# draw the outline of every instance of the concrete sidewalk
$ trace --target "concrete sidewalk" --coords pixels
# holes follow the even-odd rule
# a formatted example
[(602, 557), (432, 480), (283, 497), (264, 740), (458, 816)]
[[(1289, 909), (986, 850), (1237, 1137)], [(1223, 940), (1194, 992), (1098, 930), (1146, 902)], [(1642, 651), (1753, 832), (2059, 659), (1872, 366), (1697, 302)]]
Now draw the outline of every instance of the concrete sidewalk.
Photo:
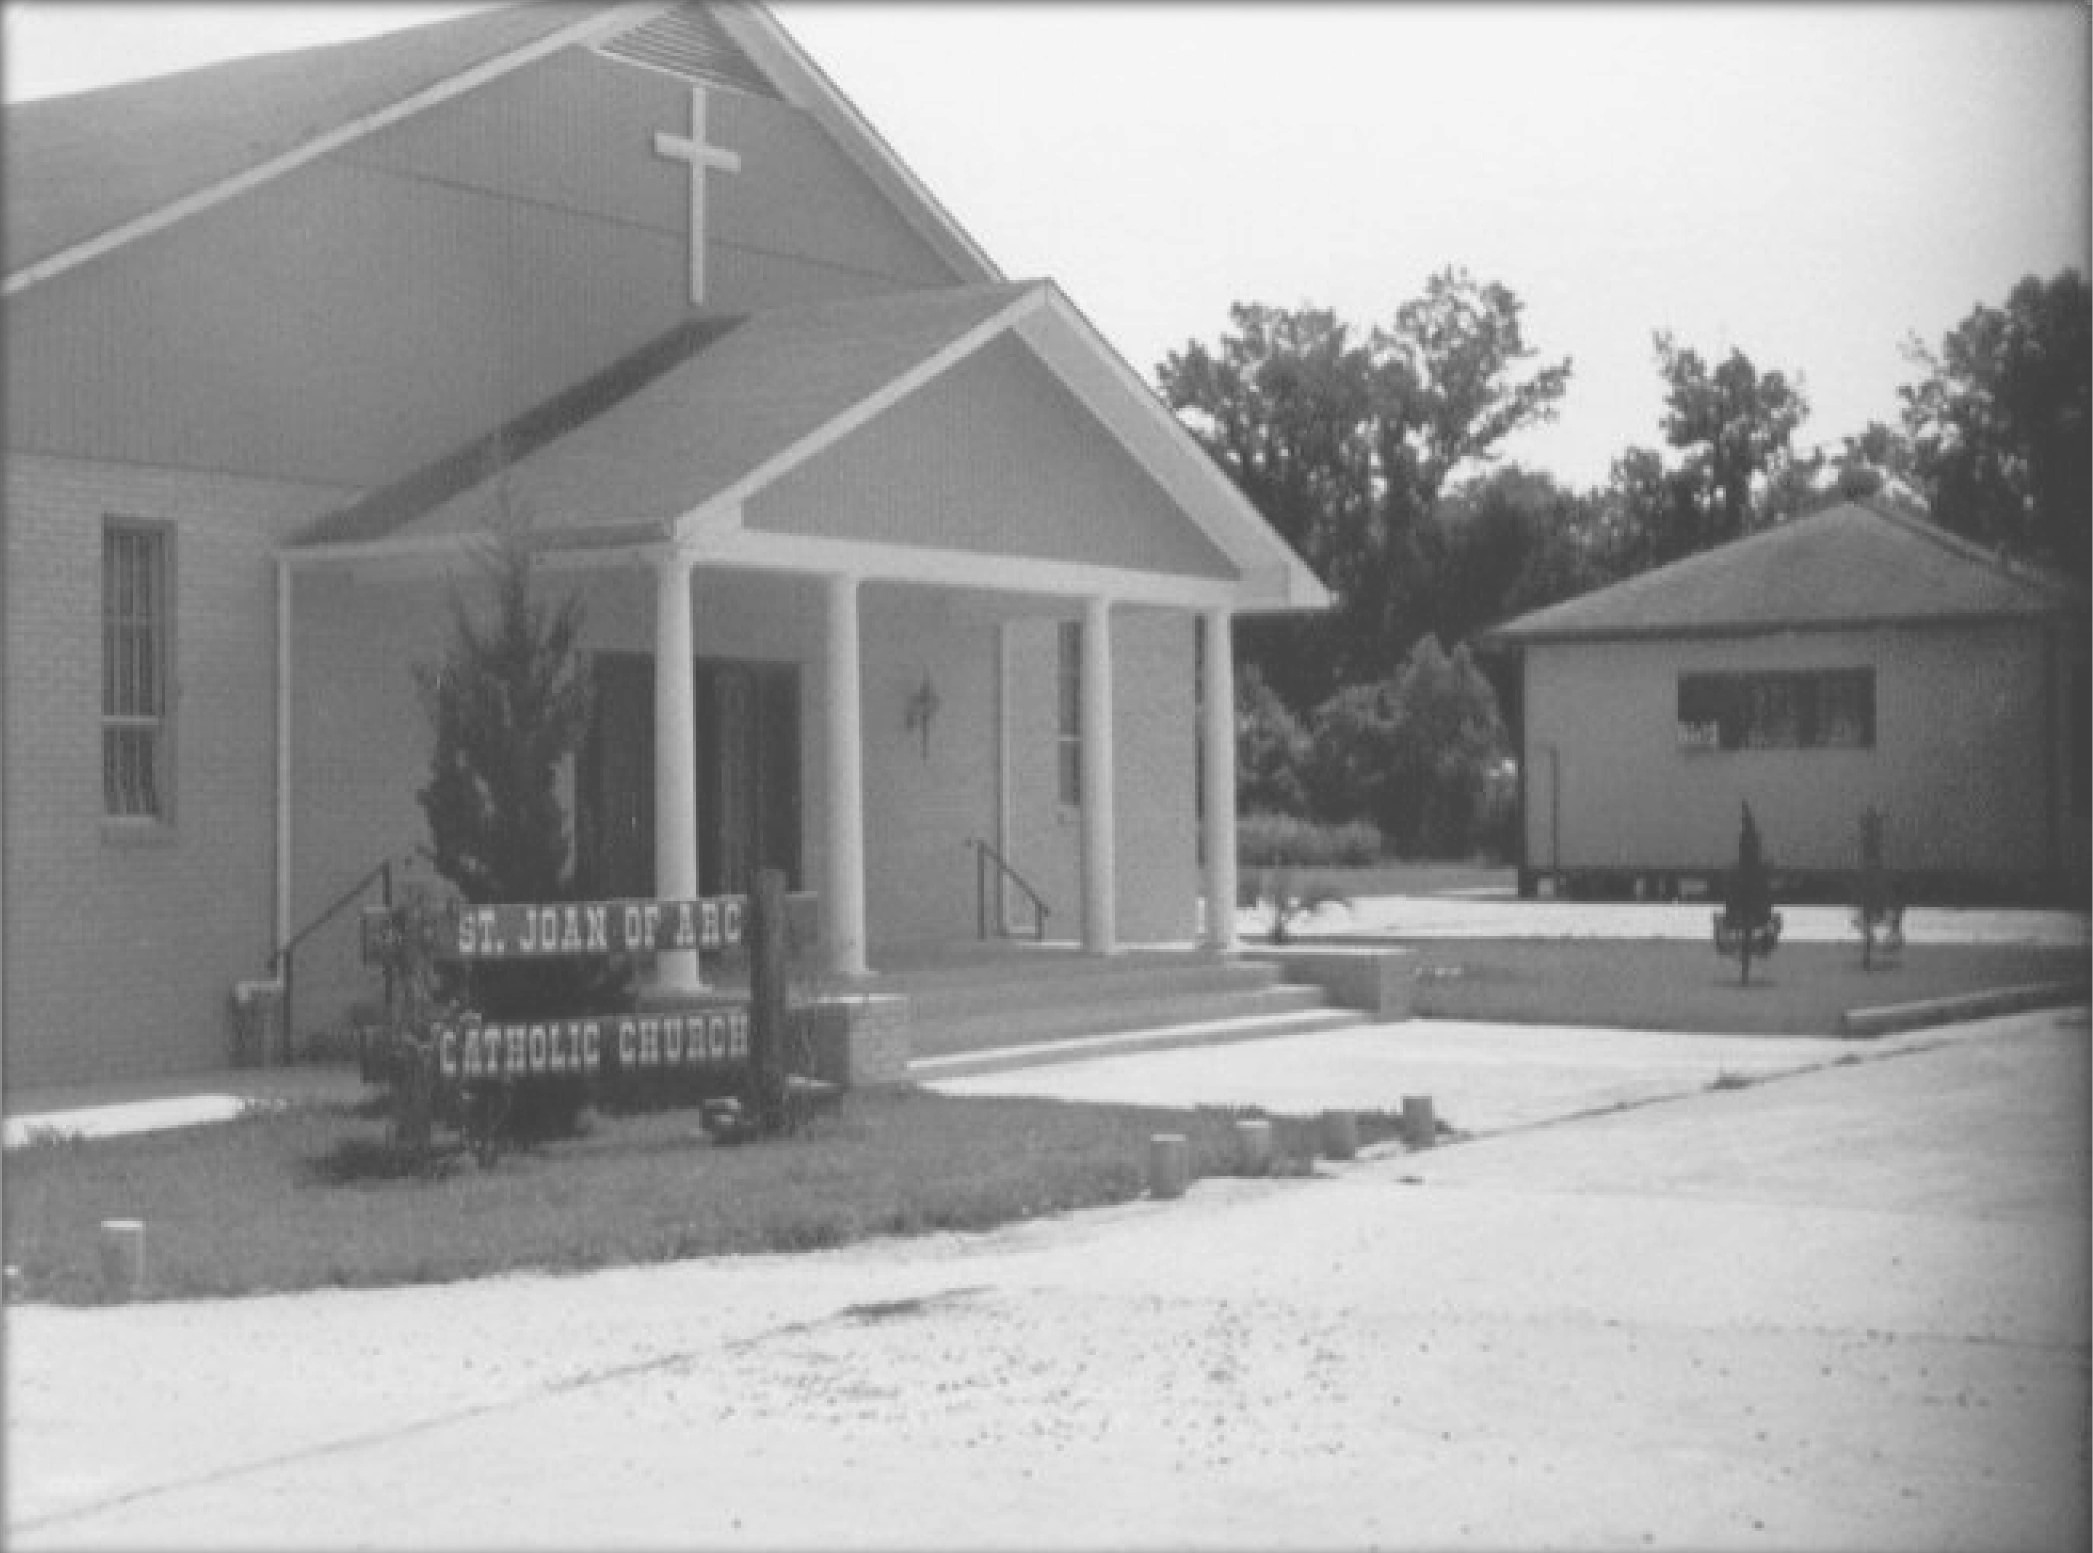
[[(1257, 1106), (1280, 1115), (1313, 1115), (1328, 1109), (1400, 1111), (1404, 1096), (1431, 1096), (1438, 1120), (1475, 1136), (1701, 1091), (1721, 1082), (1755, 1080), (1834, 1065), (1856, 1057), (1856, 1043), (1839, 1039), (1684, 1035), (1642, 1031), (1415, 1020), (1232, 1044), (1134, 1053), (933, 1081), (925, 1087), (953, 1095), (996, 1095), (1155, 1106)], [(1974, 1025), (1914, 1032), (1866, 1044), (1867, 1056), (1936, 1045), (1986, 1028)]]
[(11, 1150), (41, 1137), (105, 1137), (226, 1121), (248, 1109), (302, 1103), (349, 1103), (368, 1092), (355, 1067), (313, 1064), (266, 1068), (240, 1068), (155, 1079), (47, 1088), (6, 1094), (3, 1147)]

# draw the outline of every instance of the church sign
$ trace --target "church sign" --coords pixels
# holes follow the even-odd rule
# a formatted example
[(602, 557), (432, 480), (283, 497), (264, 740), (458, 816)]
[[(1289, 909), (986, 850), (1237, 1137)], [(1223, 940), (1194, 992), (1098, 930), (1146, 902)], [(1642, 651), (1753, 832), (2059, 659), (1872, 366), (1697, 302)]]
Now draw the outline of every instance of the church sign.
[(579, 1018), (509, 1023), (486, 1023), (473, 1014), (454, 1024), (439, 1021), (430, 1032), (438, 1072), (445, 1082), (550, 1077), (596, 1077), (609, 1065), (624, 1073), (686, 1070), (744, 1062), (749, 1054), (749, 1015), (745, 1003), (672, 1014), (583, 1016)]
[(470, 960), (587, 956), (679, 950), (717, 950), (742, 944), (747, 899), (739, 895), (681, 901), (638, 900), (556, 905), (460, 905), (454, 909), (455, 929), (448, 947), (456, 958)]
[[(551, 904), (451, 904), (418, 930), (407, 928), (404, 915), (386, 907), (367, 908), (361, 921), (361, 955), (368, 966), (397, 966), (416, 956), (403, 954), (405, 933), (417, 932), (419, 954), (455, 963), (578, 958), (654, 952), (734, 950), (744, 946), (749, 903), (745, 895), (665, 901), (647, 899)], [(750, 1010), (746, 1000), (716, 1000), (701, 1008), (671, 1013), (607, 1014), (515, 1022), (490, 1021), (473, 1011), (430, 1025), (427, 1039), (436, 1073), (444, 1083), (704, 1070), (748, 1061)]]
[[(437, 958), (471, 961), (600, 956), (682, 950), (714, 951), (744, 945), (747, 897), (733, 895), (680, 901), (632, 900), (558, 904), (453, 905), (445, 912), (430, 952)], [(361, 950), (365, 965), (381, 966), (397, 949), (398, 924), (389, 908), (372, 908), (363, 915)]]

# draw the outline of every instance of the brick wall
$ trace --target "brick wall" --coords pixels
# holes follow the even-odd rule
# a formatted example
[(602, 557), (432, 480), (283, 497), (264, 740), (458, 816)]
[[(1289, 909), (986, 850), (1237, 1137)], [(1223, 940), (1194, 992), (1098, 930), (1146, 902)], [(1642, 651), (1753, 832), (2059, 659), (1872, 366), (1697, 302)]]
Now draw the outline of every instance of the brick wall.
[(911, 1052), (909, 1001), (905, 997), (877, 996), (816, 1002), (796, 1011), (812, 1053), (809, 1076), (851, 1088), (906, 1082)]
[[(283, 534), (342, 499), (339, 491), (175, 470), (9, 454), (5, 470), (5, 1064), (9, 1089), (203, 1069), (228, 1060), (228, 998), (233, 982), (264, 975), (272, 924), (275, 751), (275, 544)], [(105, 515), (169, 526), (175, 594), (172, 823), (161, 827), (106, 823), (101, 778), (101, 565)]]

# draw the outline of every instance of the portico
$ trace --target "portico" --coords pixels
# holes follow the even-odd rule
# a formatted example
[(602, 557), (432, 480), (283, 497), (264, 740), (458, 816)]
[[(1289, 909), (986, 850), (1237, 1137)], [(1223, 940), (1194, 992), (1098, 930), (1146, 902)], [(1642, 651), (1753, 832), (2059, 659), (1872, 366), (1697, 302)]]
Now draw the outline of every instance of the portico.
[[(550, 594), (574, 588), (584, 597), (584, 650), (600, 660), (599, 751), (574, 778), (581, 847), (635, 844), (646, 867), (604, 891), (691, 898), (725, 877), (720, 848), (770, 799), (762, 843), (735, 860), (736, 883), (761, 853), (819, 899), (823, 974), (848, 985), (876, 973), (883, 951), (972, 938), (978, 918), (969, 842), (988, 840), (1051, 906), (1053, 936), (1101, 958), (1158, 942), (1230, 950), (1235, 892), (1232, 622), (1239, 611), (1314, 603), (1321, 592), (1139, 385), (1125, 381), (1052, 287), (1032, 284), (829, 306), (693, 326), (677, 348), (656, 347), (653, 374), (534, 447), (508, 427), (494, 437), (512, 457), (496, 479), (465, 449), (457, 488), (393, 513), (380, 491), (289, 552), (291, 571), (354, 574), (365, 589), (456, 574), (496, 521), (524, 522)], [(669, 998), (705, 990), (697, 954), (661, 954), (653, 991)], [(753, 722), (725, 694), (734, 677), (789, 685)], [(404, 663), (369, 677), (404, 685)], [(727, 746), (764, 739), (753, 757)], [(295, 692), (288, 738), (300, 740)]]
[[(866, 686), (860, 605), (865, 579), (851, 572), (819, 575), (821, 681), (818, 786), (811, 807), (820, 817), (822, 870), (815, 889), (820, 899), (822, 955), (829, 976), (848, 981), (870, 974), (865, 829)], [(1087, 953), (1110, 956), (1122, 950), (1118, 906), (1121, 883), (1118, 842), (1115, 683), (1121, 673), (1113, 651), (1113, 601), (1099, 594), (1057, 605), (1023, 596), (983, 597), (977, 589), (964, 605), (985, 644), (1014, 607), (1028, 611), (1057, 606), (1082, 623), (1080, 837), (1073, 870), (1081, 885), (1078, 917), (1069, 925)], [(687, 550), (665, 549), (654, 563), (655, 761), (654, 877), (660, 894), (678, 898), (699, 894), (699, 743), (691, 587), (697, 562)], [(1198, 852), (1203, 859), (1199, 893), (1208, 902), (1233, 902), (1233, 716), (1204, 715), (1197, 726), (1204, 785)], [(1202, 683), (1178, 685), (1185, 705), (1232, 708), (1229, 654), (1200, 653)], [(1012, 832), (1014, 795), (1005, 790), (995, 811), (951, 815), (961, 830), (1008, 836)], [(659, 990), (680, 993), (702, 989), (695, 955), (663, 955)], [(1221, 952), (1233, 947), (1232, 911), (1209, 908), (1204, 912), (1203, 944)], [(1196, 617), (1210, 640), (1227, 641), (1230, 612), (1215, 608)], [(1013, 731), (1006, 725), (964, 735), (988, 748), (1009, 744)], [(951, 888), (964, 888), (965, 875), (956, 847), (947, 858)], [(1035, 852), (1016, 860), (1039, 870), (1052, 863)]]

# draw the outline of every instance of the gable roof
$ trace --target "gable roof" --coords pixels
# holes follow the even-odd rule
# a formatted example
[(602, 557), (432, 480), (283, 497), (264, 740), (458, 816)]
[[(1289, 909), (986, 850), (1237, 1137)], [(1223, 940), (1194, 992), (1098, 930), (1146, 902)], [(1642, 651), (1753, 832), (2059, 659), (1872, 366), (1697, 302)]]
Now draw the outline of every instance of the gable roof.
[(737, 524), (740, 504), (1000, 337), (1015, 336), (1058, 377), (1241, 575), (1243, 608), (1322, 608), (1328, 593), (1184, 430), (1112, 355), (1048, 281), (935, 289), (768, 310), (736, 319), (688, 322), (611, 367), (448, 456), (317, 521), (290, 549), (310, 560), (441, 553), (478, 540), (505, 499), (515, 502), (540, 548), (575, 550), (650, 543), (677, 537), (706, 517)]
[[(317, 521), (298, 545), (368, 544), (402, 537), (423, 540), (478, 532), (486, 520), (483, 486), (506, 463), (512, 494), (530, 507), (541, 542), (554, 546), (634, 542), (669, 537), (682, 516), (727, 495), (759, 469), (1006, 309), (1025, 300), (1036, 288), (1006, 283), (775, 309), (737, 319), (685, 324), (602, 373), (433, 465)], [(673, 450), (670, 457), (634, 456), (634, 449)]]
[(1521, 646), (1563, 641), (1739, 635), (1877, 625), (1919, 625), (2042, 617), (2086, 609), (2085, 594), (2062, 577), (2014, 565), (1921, 519), (1867, 502), (1847, 501), (1510, 621), (1484, 634), (1487, 643)]
[(651, 68), (692, 69), (745, 89), (760, 82), (812, 116), (957, 272), (976, 281), (1001, 279), (995, 266), (766, 11), (754, 4), (578, 3), (515, 4), (373, 38), (242, 59), (68, 96), (7, 106), (1, 147), (7, 200), (2, 293), (9, 295), (246, 191), (432, 105), (573, 44), (594, 42)]
[(597, 6), (554, 4), (505, 7), (363, 40), (239, 59), (165, 76), (7, 107), (4, 145), (7, 209), (4, 264), (10, 276), (239, 176), (473, 70), (543, 42), (581, 22), (602, 23), (604, 12)]

